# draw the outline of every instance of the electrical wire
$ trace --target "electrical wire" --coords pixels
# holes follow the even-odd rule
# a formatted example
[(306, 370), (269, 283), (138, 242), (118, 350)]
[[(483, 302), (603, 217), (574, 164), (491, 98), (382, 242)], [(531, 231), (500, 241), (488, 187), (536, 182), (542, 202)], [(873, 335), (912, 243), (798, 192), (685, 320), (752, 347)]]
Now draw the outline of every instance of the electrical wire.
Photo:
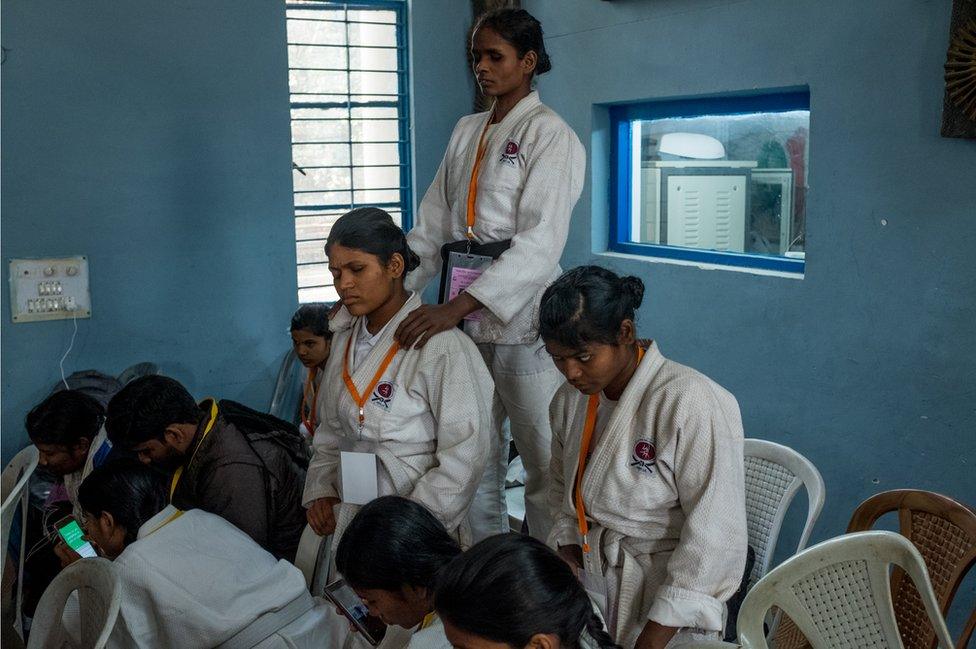
[(77, 321), (77, 317), (74, 311), (72, 313), (72, 318), (74, 327), (70, 342), (68, 347), (64, 354), (61, 358), (59, 364), (61, 378), (66, 390), (71, 389), (66, 379), (64, 369), (64, 362), (71, 351), (73, 347), (78, 329)]

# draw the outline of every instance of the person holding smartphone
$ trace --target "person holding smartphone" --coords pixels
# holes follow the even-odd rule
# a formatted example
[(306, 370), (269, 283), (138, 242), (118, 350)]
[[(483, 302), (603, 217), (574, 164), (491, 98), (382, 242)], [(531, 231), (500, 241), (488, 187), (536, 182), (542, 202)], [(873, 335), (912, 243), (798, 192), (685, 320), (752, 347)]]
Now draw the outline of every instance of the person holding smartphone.
[(445, 634), (452, 646), (464, 649), (491, 649), (514, 648), (537, 649), (622, 649), (613, 642), (587, 594), (570, 569), (552, 550), (536, 539), (518, 534), (503, 534), (483, 540), (447, 564), (441, 571), (435, 591), (434, 607), (442, 622)]
[(442, 567), (461, 553), (461, 548), (434, 515), (422, 505), (402, 497), (384, 496), (366, 505), (356, 514), (339, 543), (336, 554), (336, 567), (346, 585), (368, 608), (370, 614), (385, 624), (409, 631), (408, 649), (450, 649), (451, 645), (444, 633), (443, 625), (433, 608), (434, 586)]
[[(456, 125), (440, 167), (418, 209), (417, 221), (407, 237), (422, 263), (408, 279), (407, 289), (420, 291), (440, 271), (445, 286), (442, 305), (418, 305), (399, 324), (395, 335), (403, 347), (424, 346), (436, 334), (462, 325), (479, 347), (491, 372), (497, 392), (493, 410), (498, 431), (506, 417), (526, 472), (526, 517), (529, 533), (544, 540), (551, 524), (546, 501), (551, 435), (547, 407), (562, 379), (549, 358), (541, 352), (535, 326), (539, 296), (560, 273), (559, 261), (566, 243), (572, 211), (580, 195), (585, 176), (585, 151), (576, 134), (557, 113), (543, 103), (532, 85), (536, 77), (552, 69), (539, 21), (524, 10), (500, 9), (479, 17), (471, 41), (472, 70), (483, 93), (493, 101), (491, 110), (463, 117)], [(441, 250), (446, 244), (460, 253), (475, 252), (487, 262), (479, 269), (445, 266)], [(485, 527), (494, 524), (494, 534), (508, 530), (503, 502), (485, 504)], [(499, 444), (499, 451), (488, 469), (501, 495), (508, 456), (506, 444)]]
[[(63, 503), (65, 498), (70, 505), (73, 519), (77, 522), (82, 517), (78, 499), (78, 492), (81, 482), (93, 469), (118, 456), (107, 436), (104, 428), (105, 410), (97, 400), (81, 391), (68, 389), (56, 391), (30, 410), (25, 419), (25, 427), (32, 443), (37, 447), (39, 454), (39, 466), (53, 475), (61, 484), (52, 489), (46, 502), (49, 506), (59, 508), (58, 503)], [(53, 551), (63, 566), (78, 558), (78, 553), (57, 533), (58, 525), (52, 527)]]
[[(121, 580), (122, 596), (118, 618), (107, 646), (111, 649), (145, 649), (161, 647), (216, 647), (247, 635), (264, 649), (310, 649), (319, 647), (328, 624), (329, 604), (309, 596), (301, 570), (284, 560), (278, 560), (235, 526), (218, 516), (198, 509), (183, 511), (167, 504), (166, 486), (154, 470), (133, 461), (111, 462), (93, 471), (80, 486), (79, 497), (84, 514), (85, 535), (103, 557), (113, 560)], [(71, 632), (78, 633), (77, 607), (66, 607), (65, 627)]]

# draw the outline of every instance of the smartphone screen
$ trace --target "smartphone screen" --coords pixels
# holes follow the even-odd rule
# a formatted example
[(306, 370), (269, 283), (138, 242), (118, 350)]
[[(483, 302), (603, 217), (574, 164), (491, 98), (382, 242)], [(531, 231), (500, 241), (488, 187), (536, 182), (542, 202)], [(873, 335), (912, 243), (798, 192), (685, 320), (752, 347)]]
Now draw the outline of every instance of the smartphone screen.
[(74, 518), (68, 517), (57, 523), (57, 532), (68, 546), (84, 558), (96, 557), (97, 554), (93, 546), (88, 542), (84, 540), (84, 533), (77, 521)]
[(377, 618), (370, 616), (368, 609), (352, 588), (347, 585), (344, 580), (340, 579), (326, 586), (325, 593), (326, 597), (336, 604), (351, 621), (370, 644), (377, 645), (384, 636), (386, 631), (386, 626)]

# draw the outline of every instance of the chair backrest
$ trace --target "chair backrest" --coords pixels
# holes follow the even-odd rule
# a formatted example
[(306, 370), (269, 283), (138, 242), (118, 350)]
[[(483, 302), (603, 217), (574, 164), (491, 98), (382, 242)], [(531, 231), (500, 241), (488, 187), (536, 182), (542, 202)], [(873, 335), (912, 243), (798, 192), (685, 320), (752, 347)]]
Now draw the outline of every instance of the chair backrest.
[(307, 525), (302, 534), (296, 555), (294, 565), (300, 569), (305, 577), (306, 584), (312, 594), (317, 596), (321, 596), (328, 581), (331, 561), (330, 552), (332, 536), (319, 536)]
[(819, 472), (811, 462), (791, 448), (765, 440), (744, 439), (746, 508), (747, 516), (748, 539), (756, 554), (756, 560), (750, 580), (751, 587), (769, 571), (785, 514), (801, 486), (806, 488), (809, 504), (806, 520), (797, 548), (797, 553), (806, 546), (815, 523), (824, 504), (825, 492), (824, 482)]
[(133, 380), (141, 377), (155, 375), (159, 374), (159, 368), (156, 363), (148, 362), (141, 362), (130, 366), (121, 372), (117, 378), (123, 387)]
[[(847, 532), (870, 530), (879, 518), (888, 513), (898, 512), (901, 533), (915, 545), (924, 560), (941, 613), (945, 616), (962, 581), (976, 562), (976, 512), (951, 498), (930, 492), (915, 490), (894, 490), (877, 494), (867, 499), (854, 511)], [(895, 615), (904, 645), (908, 649), (932, 649), (937, 643), (935, 631), (928, 622), (921, 596), (903, 571), (896, 570), (892, 576), (891, 584)]]
[(767, 648), (764, 625), (767, 613), (773, 605), (784, 611), (795, 623), (814, 649), (902, 648), (891, 600), (889, 569), (891, 563), (903, 569), (918, 588), (927, 615), (943, 648), (952, 649), (953, 645), (941, 613), (921, 555), (911, 542), (899, 534), (883, 531), (869, 531), (849, 534), (824, 541), (790, 558), (771, 571), (753, 587), (743, 603), (738, 620), (739, 643), (748, 648)]
[[(27, 649), (38, 649), (63, 646), (70, 640), (80, 646), (101, 649), (105, 646), (114, 627), (118, 616), (122, 597), (121, 580), (113, 562), (102, 558), (90, 558), (77, 561), (62, 571), (50, 584), (40, 599), (35, 614)], [(78, 592), (78, 615), (80, 638), (65, 628), (63, 617), (70, 595)]]
[(300, 370), (304, 367), (299, 363), (294, 349), (290, 349), (284, 357), (278, 373), (268, 409), (269, 414), (292, 423), (299, 424), (299, 412), (304, 373)]
[[(22, 516), (26, 515), (27, 499), (27, 493), (26, 489), (30, 478), (37, 466), (39, 457), (38, 449), (32, 445), (18, 452), (0, 475), (0, 493), (2, 493), (2, 506), (0, 506), (0, 547), (5, 555), (8, 546), (9, 534), (18, 503), (22, 504)], [(25, 554), (22, 547), (21, 555)], [(21, 527), (26, 531), (26, 525)]]

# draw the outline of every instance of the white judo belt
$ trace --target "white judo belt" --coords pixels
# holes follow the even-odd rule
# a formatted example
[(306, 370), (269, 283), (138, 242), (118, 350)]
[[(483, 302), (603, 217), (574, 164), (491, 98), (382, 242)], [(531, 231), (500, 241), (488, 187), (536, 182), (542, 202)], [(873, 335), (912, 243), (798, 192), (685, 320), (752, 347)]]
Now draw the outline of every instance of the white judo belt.
[(230, 638), (216, 647), (216, 649), (250, 649), (263, 641), (296, 620), (309, 611), (313, 609), (315, 602), (311, 595), (306, 591), (283, 607), (263, 614)]

